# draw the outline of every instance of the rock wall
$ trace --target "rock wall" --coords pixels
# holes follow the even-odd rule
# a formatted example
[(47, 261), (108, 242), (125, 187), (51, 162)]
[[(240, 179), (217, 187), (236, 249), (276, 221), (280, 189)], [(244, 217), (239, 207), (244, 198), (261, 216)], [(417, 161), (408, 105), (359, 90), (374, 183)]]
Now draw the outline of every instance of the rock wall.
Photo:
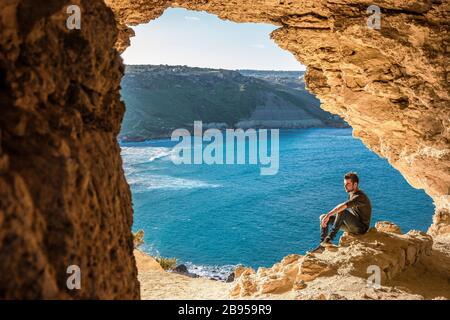
[[(434, 235), (450, 234), (450, 75), (449, 63), (450, 59), (450, 24), (448, 18), (450, 14), (450, 1), (414, 0), (341, 0), (337, 1), (315, 0), (290, 1), (286, 0), (231, 1), (225, 0), (136, 0), (104, 0), (113, 10), (120, 25), (121, 34), (116, 48), (123, 50), (129, 45), (129, 36), (134, 33), (126, 26), (145, 23), (160, 16), (167, 7), (182, 7), (195, 10), (204, 10), (225, 19), (237, 22), (262, 22), (281, 26), (270, 35), (280, 47), (289, 51), (308, 68), (305, 78), (309, 89), (321, 100), (323, 109), (342, 116), (354, 129), (354, 136), (361, 139), (369, 148), (389, 161), (392, 166), (399, 170), (411, 185), (425, 190), (435, 201), (436, 211), (430, 233)], [(381, 8), (381, 29), (368, 28), (368, 7), (374, 4)], [(388, 188), (389, 182), (381, 182)]]
[[(417, 188), (423, 188), (435, 200), (437, 211), (431, 232), (436, 235), (450, 232), (449, 204), (450, 160), (449, 141), (449, 2), (436, 0), (409, 1), (401, 0), (368, 1), (360, 0), (299, 0), (233, 0), (105, 0), (113, 12), (100, 0), (1, 0), (0, 8), (0, 298), (140, 298), (131, 232), (132, 218), (131, 196), (122, 171), (119, 147), (116, 140), (124, 110), (118, 91), (123, 68), (118, 52), (125, 49), (133, 32), (125, 25), (144, 23), (156, 18), (170, 5), (206, 11), (236, 22), (264, 22), (280, 25), (271, 37), (283, 48), (289, 50), (308, 67), (307, 82), (310, 90), (321, 99), (324, 109), (341, 115), (354, 129), (354, 135), (362, 139), (367, 146), (387, 159)], [(82, 9), (82, 29), (69, 31), (66, 27), (67, 5), (78, 4)], [(366, 25), (366, 9), (373, 2), (383, 10), (381, 30), (368, 29)], [(67, 290), (67, 267), (75, 264), (81, 269), (81, 290)], [(389, 182), (381, 181), (388, 188)]]
[[(116, 140), (125, 107), (120, 101), (119, 88), (123, 69), (120, 57), (113, 47), (117, 39), (114, 16), (101, 0), (68, 1), (2, 0), (0, 6), (0, 299), (22, 298), (69, 299), (109, 299), (113, 298), (138, 299), (140, 294), (131, 233), (132, 217), (131, 194), (123, 173), (119, 147)], [(81, 30), (69, 31), (66, 26), (68, 4), (79, 4), (83, 10)], [(77, 265), (81, 272), (81, 289), (68, 290), (66, 282), (73, 273), (67, 273), (67, 267)]]

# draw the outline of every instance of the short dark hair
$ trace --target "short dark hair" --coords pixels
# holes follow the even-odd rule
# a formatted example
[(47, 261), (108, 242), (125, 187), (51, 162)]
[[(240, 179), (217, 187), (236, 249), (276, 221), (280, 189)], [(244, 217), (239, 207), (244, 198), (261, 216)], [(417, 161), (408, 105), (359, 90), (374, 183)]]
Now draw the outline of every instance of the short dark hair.
[(351, 183), (359, 183), (359, 179), (358, 176), (356, 172), (350, 172), (345, 174), (344, 179), (349, 179), (353, 182)]

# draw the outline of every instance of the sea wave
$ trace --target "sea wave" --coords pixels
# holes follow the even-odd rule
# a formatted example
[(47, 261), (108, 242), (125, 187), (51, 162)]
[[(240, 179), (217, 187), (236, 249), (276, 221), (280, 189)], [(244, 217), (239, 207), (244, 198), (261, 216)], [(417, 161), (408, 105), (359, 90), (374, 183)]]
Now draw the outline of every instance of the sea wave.
[(182, 263), (187, 267), (189, 273), (195, 274), (201, 277), (216, 279), (214, 280), (226, 281), (229, 276), (235, 269), (237, 265), (196, 265), (190, 262), (186, 262)]
[(135, 165), (141, 163), (153, 162), (155, 160), (164, 158), (172, 154), (172, 149), (167, 147), (121, 147), (121, 154), (124, 161), (127, 165)]
[(181, 189), (212, 188), (217, 188), (221, 186), (218, 184), (214, 184), (198, 180), (190, 179), (178, 178), (170, 176), (159, 175), (137, 174), (134, 174), (127, 176), (127, 182), (131, 187), (133, 192), (142, 192), (150, 190), (159, 189), (172, 189), (176, 190)]
[[(198, 276), (203, 278), (214, 279), (220, 281), (227, 281), (227, 280), (231, 273), (233, 273), (235, 269), (239, 265), (197, 265), (191, 262), (185, 262), (179, 259), (178, 265), (182, 264), (186, 266), (189, 273), (194, 274)], [(144, 243), (139, 249), (153, 257), (157, 257), (161, 256), (159, 251), (154, 244), (150, 244)]]
[(160, 256), (160, 252), (159, 251), (154, 244), (143, 243), (140, 247), (139, 251), (140, 250), (141, 250), (146, 253), (153, 257), (158, 257)]

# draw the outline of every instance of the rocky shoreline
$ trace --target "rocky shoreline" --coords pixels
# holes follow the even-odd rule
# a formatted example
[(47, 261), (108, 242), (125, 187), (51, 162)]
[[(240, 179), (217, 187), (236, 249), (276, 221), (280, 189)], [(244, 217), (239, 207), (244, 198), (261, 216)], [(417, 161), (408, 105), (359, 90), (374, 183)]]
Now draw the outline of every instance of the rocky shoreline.
[[(233, 273), (228, 282), (214, 280), (190, 274), (185, 267), (180, 267), (174, 272), (165, 272), (153, 258), (139, 251), (135, 252), (141, 287), (141, 294), (144, 299), (278, 299), (337, 300), (356, 299), (372, 300), (389, 299), (450, 299), (450, 271), (447, 267), (450, 263), (450, 243), (444, 239), (434, 239), (428, 234), (413, 230), (403, 234), (398, 226), (389, 222), (379, 222), (367, 234), (360, 236), (345, 234), (340, 239), (339, 246), (327, 248), (324, 252), (288, 255), (270, 268), (261, 268), (255, 269), (238, 266)], [(379, 269), (379, 283), (373, 282), (373, 271)], [(171, 287), (171, 283), (176, 284), (175, 288)]]

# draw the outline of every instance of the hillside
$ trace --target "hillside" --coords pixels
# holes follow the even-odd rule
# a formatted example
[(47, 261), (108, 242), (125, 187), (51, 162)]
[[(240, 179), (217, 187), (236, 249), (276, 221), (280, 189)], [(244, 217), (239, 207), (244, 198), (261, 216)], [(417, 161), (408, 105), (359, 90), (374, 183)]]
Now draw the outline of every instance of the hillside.
[(206, 127), (279, 128), (297, 128), (334, 126), (339, 127), (347, 125), (339, 118), (319, 108), (320, 102), (304, 89), (303, 72), (288, 72), (243, 70), (237, 71), (218, 69), (195, 68), (183, 66), (127, 66), (123, 80), (121, 93), (127, 108), (121, 131), (120, 138), (127, 141), (136, 141), (159, 137), (168, 137), (175, 128), (191, 128), (195, 120), (202, 120)]

